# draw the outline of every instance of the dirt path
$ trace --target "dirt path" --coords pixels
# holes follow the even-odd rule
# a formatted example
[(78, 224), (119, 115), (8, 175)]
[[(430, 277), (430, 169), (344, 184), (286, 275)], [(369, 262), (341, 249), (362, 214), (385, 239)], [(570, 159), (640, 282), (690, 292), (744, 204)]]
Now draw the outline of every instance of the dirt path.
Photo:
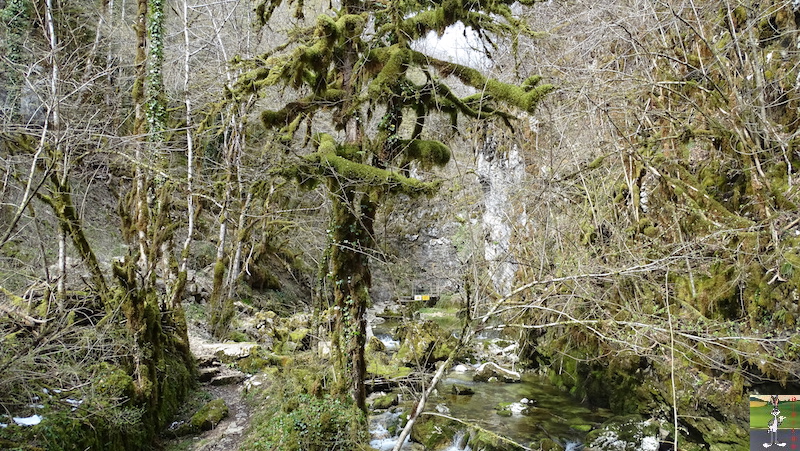
[[(187, 438), (181, 441), (185, 446), (189, 442), (189, 446), (181, 449), (200, 451), (230, 451), (239, 449), (243, 440), (251, 418), (251, 409), (244, 399), (244, 386), (247, 376), (217, 361), (214, 354), (221, 350), (227, 355), (240, 357), (247, 355), (255, 343), (222, 343), (216, 342), (202, 329), (190, 326), (189, 331), (190, 346), (193, 353), (202, 366), (207, 366), (207, 362), (214, 362), (210, 369), (219, 368), (219, 377), (228, 377), (235, 382), (218, 385), (219, 379), (203, 383), (202, 389), (210, 394), (212, 399), (222, 398), (229, 409), (229, 414), (214, 428), (199, 435)], [(201, 373), (207, 369), (201, 368)]]
[(222, 398), (225, 402), (229, 409), (229, 415), (224, 419), (213, 429), (195, 437), (193, 443), (188, 449), (198, 451), (225, 451), (236, 450), (240, 447), (250, 420), (250, 409), (243, 399), (243, 388), (241, 384), (214, 387), (212, 386), (206, 387), (214, 398)]

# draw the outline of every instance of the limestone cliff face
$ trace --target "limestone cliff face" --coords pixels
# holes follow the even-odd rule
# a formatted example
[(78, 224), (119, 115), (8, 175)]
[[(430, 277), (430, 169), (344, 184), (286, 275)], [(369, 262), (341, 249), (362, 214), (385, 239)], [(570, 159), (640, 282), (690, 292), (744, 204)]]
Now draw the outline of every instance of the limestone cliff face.
[(527, 216), (524, 209), (515, 208), (513, 201), (525, 178), (525, 163), (517, 146), (512, 146), (506, 152), (499, 150), (498, 139), (489, 134), (483, 144), (476, 151), (476, 169), (482, 189), (483, 214), (481, 220), (484, 233), (484, 256), (494, 288), (502, 296), (510, 293), (518, 266), (511, 250), (512, 237), (516, 228), (526, 226)]
[(525, 182), (529, 177), (522, 149), (501, 133), (490, 131), (472, 144), (463, 143), (454, 147), (457, 162), (449, 167), (442, 178), (447, 180), (438, 194), (432, 198), (421, 200), (403, 200), (392, 206), (385, 220), (391, 227), (385, 232), (385, 240), (390, 243), (394, 253), (391, 264), (385, 265), (375, 261), (372, 296), (375, 301), (387, 301), (397, 295), (409, 294), (416, 289), (424, 289), (446, 294), (458, 293), (463, 287), (465, 274), (477, 268), (483, 285), (501, 296), (511, 293), (519, 267), (515, 247), (520, 238), (520, 232), (529, 226), (524, 198)]

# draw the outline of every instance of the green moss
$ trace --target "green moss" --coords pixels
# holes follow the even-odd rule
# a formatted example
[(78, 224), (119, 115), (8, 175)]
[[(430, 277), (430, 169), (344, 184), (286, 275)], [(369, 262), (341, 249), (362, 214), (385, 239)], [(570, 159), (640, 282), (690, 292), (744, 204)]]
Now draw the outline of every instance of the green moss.
[(342, 178), (366, 187), (387, 190), (392, 193), (403, 193), (409, 195), (431, 194), (437, 191), (441, 182), (423, 182), (416, 179), (407, 177), (392, 171), (354, 162), (341, 157), (333, 153), (325, 153), (317, 152), (304, 158), (308, 163), (317, 167), (326, 177), (335, 178)]
[(440, 449), (450, 441), (457, 431), (463, 427), (460, 423), (439, 416), (427, 415), (420, 415), (412, 426), (410, 437), (412, 441), (422, 444), (428, 450)]
[(376, 399), (373, 403), (373, 409), (380, 410), (387, 409), (398, 404), (398, 395), (395, 393), (390, 393)]
[(570, 428), (576, 430), (580, 432), (588, 432), (592, 430), (593, 426), (589, 424), (575, 424), (570, 426)]
[(375, 360), (367, 361), (367, 374), (377, 377), (382, 377), (393, 380), (406, 378), (414, 371), (406, 366), (401, 366), (394, 364), (388, 364)]
[(366, 425), (364, 415), (355, 406), (347, 404), (338, 399), (326, 396), (318, 397), (305, 394), (285, 398), (282, 404), (272, 403), (255, 416), (250, 432), (242, 447), (246, 451), (253, 451), (266, 449), (292, 451), (323, 451), (337, 449), (358, 450), (366, 439)]
[(289, 333), (289, 339), (293, 342), (300, 344), (308, 337), (311, 331), (307, 328), (299, 328), (294, 330)]
[(369, 86), (368, 92), (371, 97), (378, 98), (393, 94), (395, 88), (400, 80), (404, 78), (405, 73), (411, 60), (411, 50), (405, 46), (395, 45), (384, 50), (388, 57), (381, 57), (386, 60), (381, 70), (374, 78)]
[(228, 416), (229, 411), (228, 407), (223, 399), (216, 399), (205, 404), (191, 419), (190, 422), (195, 429), (202, 431), (212, 430), (221, 420)]
[(414, 139), (412, 140), (401, 140), (399, 144), (403, 150), (406, 161), (417, 161), (421, 163), (423, 168), (430, 168), (434, 166), (443, 167), (449, 162), (451, 155), (449, 148), (441, 142), (432, 140), (426, 140)]
[(497, 80), (485, 77), (480, 71), (459, 64), (433, 59), (426, 55), (419, 53), (414, 53), (414, 62), (423, 65), (429, 63), (435, 67), (443, 76), (455, 76), (466, 84), (479, 90), (487, 92), (494, 98), (507, 104), (515, 106), (525, 112), (532, 112), (540, 100), (547, 94), (553, 91), (556, 87), (548, 84), (538, 85), (539, 79), (534, 77), (529, 78), (526, 86), (520, 86), (504, 83)]

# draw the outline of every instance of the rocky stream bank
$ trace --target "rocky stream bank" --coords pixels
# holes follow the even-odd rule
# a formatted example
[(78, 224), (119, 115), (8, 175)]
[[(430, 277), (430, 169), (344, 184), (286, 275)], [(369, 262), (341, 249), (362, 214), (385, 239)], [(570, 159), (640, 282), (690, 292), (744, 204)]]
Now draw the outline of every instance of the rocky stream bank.
[[(532, 370), (520, 358), (520, 343), (501, 331), (488, 331), (477, 335), (439, 382), (402, 450), (575, 450), (596, 451), (627, 450), (655, 451), (671, 449), (671, 425), (662, 418), (637, 415), (616, 416), (611, 410), (577, 399), (553, 383), (541, 369)], [(334, 407), (322, 394), (326, 383), (325, 368), (317, 366), (328, 357), (329, 347), (312, 339), (314, 325), (310, 315), (299, 314), (284, 319), (270, 312), (254, 312), (242, 305), (239, 331), (256, 341), (216, 343), (197, 325), (189, 327), (192, 350), (199, 361), (201, 390), (166, 433), (168, 450), (280, 449), (280, 441), (293, 434), (308, 438), (315, 426), (324, 429), (324, 409)], [(393, 449), (421, 390), (425, 388), (433, 371), (445, 361), (453, 346), (457, 311), (445, 308), (423, 308), (411, 317), (384, 306), (370, 311), (370, 336), (368, 348), (369, 406), (369, 438), (359, 438), (375, 450)], [(317, 398), (325, 402), (309, 417), (301, 421), (302, 403)], [(351, 439), (344, 434), (336, 438), (339, 444)], [(289, 428), (283, 423), (284, 417), (292, 419)], [(282, 430), (264, 422), (284, 425)], [(312, 416), (323, 423), (313, 425)], [(324, 433), (315, 440), (318, 446)], [(340, 412), (342, 419), (350, 414)]]

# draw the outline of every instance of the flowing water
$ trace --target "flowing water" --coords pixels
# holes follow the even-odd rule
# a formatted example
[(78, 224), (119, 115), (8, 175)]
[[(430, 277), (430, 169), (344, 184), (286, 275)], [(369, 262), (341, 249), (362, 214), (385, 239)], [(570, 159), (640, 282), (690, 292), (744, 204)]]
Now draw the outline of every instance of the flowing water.
[[(426, 410), (443, 412), (447, 415), (480, 427), (524, 445), (549, 438), (559, 443), (568, 451), (579, 450), (588, 429), (599, 425), (611, 417), (611, 413), (604, 409), (594, 409), (580, 403), (555, 386), (543, 375), (524, 374), (520, 383), (484, 382), (473, 382), (474, 371), (472, 366), (459, 365), (463, 371), (453, 371), (439, 383), (436, 394), (429, 399)], [(398, 438), (390, 436), (387, 425), (397, 424), (401, 408), (395, 412), (386, 412), (371, 416), (372, 447), (377, 450), (386, 451), (393, 449)], [(399, 343), (392, 335), (395, 323), (389, 321), (375, 326), (374, 335), (383, 342), (390, 353), (397, 350)], [(470, 447), (465, 443), (468, 435), (463, 430), (456, 435), (447, 451), (470, 451)], [(451, 395), (453, 384), (469, 387), (475, 392), (471, 395)], [(495, 340), (496, 336), (479, 336), (477, 342)], [(497, 414), (502, 407), (511, 412), (510, 417)], [(407, 441), (401, 449), (406, 450), (412, 448)]]
[[(604, 409), (593, 409), (581, 404), (551, 384), (546, 377), (531, 374), (523, 375), (521, 383), (490, 383), (472, 382), (472, 373), (452, 373), (441, 382), (439, 389), (440, 395), (430, 402), (435, 403), (443, 403), (449, 410), (451, 416), (479, 425), (484, 428), (522, 444), (526, 444), (546, 438), (550, 438), (563, 445), (570, 443), (580, 443), (586, 434), (580, 430), (582, 426), (598, 425), (611, 417), (610, 412)], [(471, 387), (475, 393), (470, 396), (448, 394), (455, 383)], [(511, 416), (502, 416), (498, 414), (501, 403), (512, 412)]]
[[(444, 411), (448, 415), (481, 427), (525, 445), (547, 438), (560, 443), (567, 451), (580, 449), (588, 426), (596, 426), (610, 418), (610, 412), (604, 409), (593, 409), (578, 402), (551, 384), (546, 377), (535, 375), (524, 375), (520, 383), (483, 382), (472, 382), (472, 371), (462, 372), (453, 372), (441, 381), (438, 387), (438, 394), (429, 399), (428, 411)], [(392, 450), (398, 437), (389, 437), (386, 425), (397, 420), (400, 411), (383, 413), (372, 417), (373, 440), (370, 445), (375, 449), (383, 451)], [(448, 451), (468, 450), (463, 432), (454, 438)], [(454, 383), (474, 389), (474, 395), (450, 395)], [(512, 413), (509, 417), (498, 414), (501, 403)], [(410, 445), (406, 444), (403, 449), (410, 449)]]

